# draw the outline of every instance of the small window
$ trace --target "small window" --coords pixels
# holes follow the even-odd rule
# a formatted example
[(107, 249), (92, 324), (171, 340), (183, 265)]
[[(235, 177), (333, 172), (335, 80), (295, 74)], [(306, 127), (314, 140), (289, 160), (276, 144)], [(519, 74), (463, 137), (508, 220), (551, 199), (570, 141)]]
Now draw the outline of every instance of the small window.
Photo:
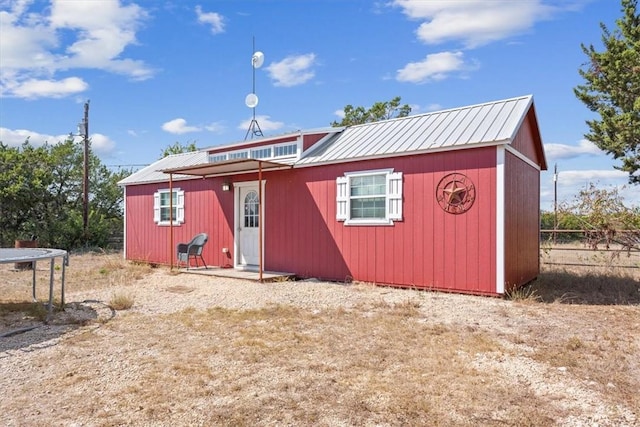
[(278, 157), (293, 156), (297, 154), (297, 143), (292, 144), (277, 146), (274, 147), (274, 157)]
[(227, 160), (227, 154), (213, 154), (209, 156), (209, 162), (213, 163)]
[(402, 221), (402, 173), (389, 170), (381, 170), (353, 173), (347, 173), (342, 177), (338, 177), (336, 181), (337, 187), (337, 211), (336, 216), (338, 221), (345, 221), (345, 225), (391, 225), (395, 221)]
[(172, 219), (173, 225), (178, 225), (184, 223), (184, 191), (175, 188), (171, 194), (168, 189), (163, 189), (158, 191), (154, 195), (154, 221), (159, 225), (169, 225)]
[(268, 148), (264, 148), (252, 149), (250, 155), (251, 153), (251, 158), (255, 159), (259, 159), (270, 158), (271, 156), (271, 147), (266, 147)]
[(251, 191), (245, 196), (244, 203), (244, 228), (255, 228), (259, 226), (259, 204), (258, 195), (256, 191)]
[(244, 159), (248, 158), (248, 154), (247, 151), (241, 151), (237, 152), (229, 153), (228, 156), (229, 160), (240, 159)]

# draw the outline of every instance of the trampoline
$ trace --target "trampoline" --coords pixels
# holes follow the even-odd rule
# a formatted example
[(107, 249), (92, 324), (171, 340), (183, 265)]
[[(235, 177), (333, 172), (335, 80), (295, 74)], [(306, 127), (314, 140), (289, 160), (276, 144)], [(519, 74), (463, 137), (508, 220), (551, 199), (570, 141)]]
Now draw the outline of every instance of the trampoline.
[(59, 249), (35, 248), (0, 248), (0, 264), (9, 263), (33, 262), (32, 273), (32, 293), (33, 301), (37, 303), (36, 292), (36, 262), (43, 260), (50, 260), (49, 279), (49, 296), (47, 322), (52, 314), (53, 307), (54, 275), (55, 258), (62, 258), (61, 283), (61, 306), (64, 310), (64, 296), (65, 274), (65, 269), (68, 264), (68, 255), (67, 251)]

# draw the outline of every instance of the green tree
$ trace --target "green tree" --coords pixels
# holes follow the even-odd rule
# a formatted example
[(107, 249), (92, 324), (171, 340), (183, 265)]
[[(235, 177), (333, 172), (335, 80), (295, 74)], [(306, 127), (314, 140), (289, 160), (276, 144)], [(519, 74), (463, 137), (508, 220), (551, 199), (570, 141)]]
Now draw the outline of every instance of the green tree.
[(55, 145), (46, 144), (40, 147), (34, 147), (27, 141), (19, 147), (9, 147), (0, 143), (0, 246), (12, 245), (14, 240), (37, 236), (42, 245), (71, 249), (87, 246), (105, 247), (110, 236), (123, 231), (123, 193), (116, 183), (131, 171), (110, 172), (93, 153), (89, 159), (89, 214), (88, 231), (84, 233), (82, 215), (83, 175), (83, 149), (70, 138)]
[(403, 117), (408, 116), (411, 112), (411, 108), (408, 104), (400, 105), (401, 97), (398, 96), (387, 102), (376, 102), (368, 110), (361, 106), (357, 107), (350, 105), (346, 105), (343, 110), (344, 112), (344, 118), (339, 122), (335, 121), (331, 123), (331, 127), (341, 127), (374, 122), (389, 119), (396, 117)]
[(162, 150), (160, 159), (173, 154), (179, 154), (181, 153), (197, 151), (197, 147), (196, 146), (195, 141), (193, 141), (183, 144), (177, 141), (175, 143), (169, 146)]
[(616, 20), (617, 27), (613, 33), (601, 22), (603, 49), (600, 53), (591, 45), (581, 45), (583, 51), (588, 57), (588, 62), (578, 71), (586, 83), (573, 88), (575, 95), (592, 111), (598, 114), (600, 118), (586, 121), (590, 131), (584, 137), (620, 161), (622, 165), (614, 167), (628, 173), (630, 183), (640, 183), (640, 100), (640, 18), (637, 7), (637, 0), (622, 0), (623, 17)]

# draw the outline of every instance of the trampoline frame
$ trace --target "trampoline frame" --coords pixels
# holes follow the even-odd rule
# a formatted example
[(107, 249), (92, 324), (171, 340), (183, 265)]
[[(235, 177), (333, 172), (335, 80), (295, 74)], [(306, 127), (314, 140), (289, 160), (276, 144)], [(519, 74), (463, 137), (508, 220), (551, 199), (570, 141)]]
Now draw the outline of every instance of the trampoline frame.
[(48, 313), (45, 322), (48, 322), (52, 314), (53, 308), (54, 278), (54, 274), (55, 258), (62, 258), (61, 283), (61, 309), (64, 310), (65, 303), (64, 300), (65, 276), (66, 265), (68, 267), (69, 259), (67, 251), (59, 249), (41, 248), (0, 248), (0, 264), (13, 263), (32, 262), (32, 294), (33, 302), (37, 302), (36, 293), (36, 265), (37, 261), (50, 259), (49, 280), (49, 292)]

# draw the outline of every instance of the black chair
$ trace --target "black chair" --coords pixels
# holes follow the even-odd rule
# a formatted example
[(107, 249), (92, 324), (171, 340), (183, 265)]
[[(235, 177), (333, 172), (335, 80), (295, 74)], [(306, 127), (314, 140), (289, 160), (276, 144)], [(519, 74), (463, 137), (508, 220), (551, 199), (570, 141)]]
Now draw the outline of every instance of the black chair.
[(177, 250), (178, 266), (185, 263), (187, 270), (190, 266), (190, 260), (191, 258), (195, 259), (196, 267), (199, 267), (198, 262), (198, 257), (202, 261), (205, 268), (208, 268), (202, 256), (203, 248), (208, 240), (208, 235), (205, 233), (199, 233), (188, 243), (179, 243), (177, 246)]

